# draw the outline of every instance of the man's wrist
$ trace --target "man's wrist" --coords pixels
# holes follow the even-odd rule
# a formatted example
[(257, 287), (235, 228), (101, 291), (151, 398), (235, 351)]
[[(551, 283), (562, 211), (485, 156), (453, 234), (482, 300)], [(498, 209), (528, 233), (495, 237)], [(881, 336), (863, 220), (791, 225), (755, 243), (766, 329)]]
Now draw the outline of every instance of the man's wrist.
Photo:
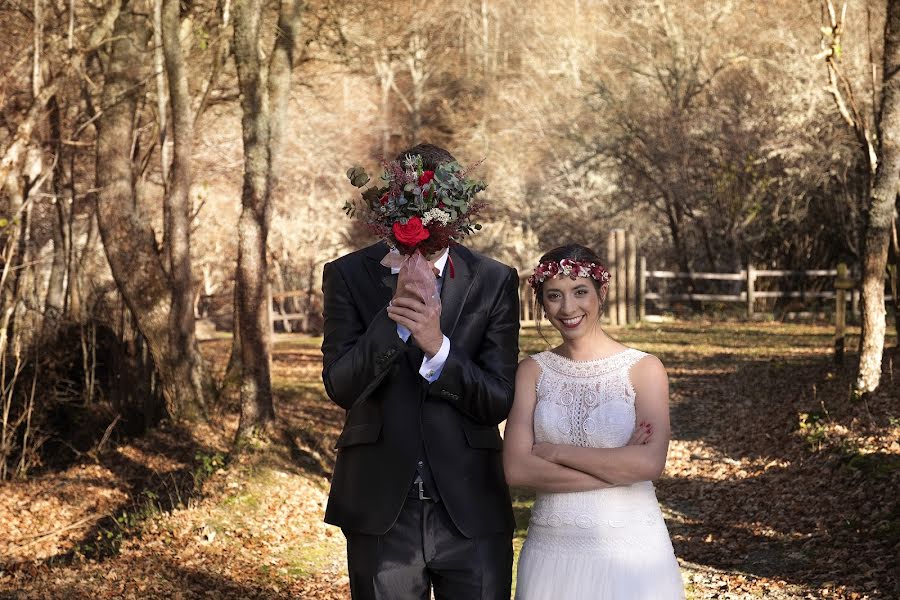
[(427, 348), (423, 347), (422, 350), (425, 355), (426, 359), (431, 360), (440, 350), (442, 346), (443, 342), (443, 336), (442, 336), (433, 342), (429, 343)]

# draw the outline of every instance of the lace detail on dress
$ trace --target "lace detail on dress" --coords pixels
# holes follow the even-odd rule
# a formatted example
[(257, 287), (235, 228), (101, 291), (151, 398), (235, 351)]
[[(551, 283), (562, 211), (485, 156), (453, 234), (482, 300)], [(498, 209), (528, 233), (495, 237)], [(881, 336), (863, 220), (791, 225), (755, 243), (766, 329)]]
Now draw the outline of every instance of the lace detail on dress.
[(579, 536), (563, 531), (543, 530), (537, 535), (530, 537), (528, 549), (529, 554), (536, 552), (552, 555), (571, 555), (577, 557), (589, 556), (594, 560), (608, 560), (613, 559), (626, 560), (649, 555), (671, 556), (674, 564), (673, 550), (666, 528), (660, 529), (648, 529), (644, 535), (634, 534), (625, 537)]
[[(538, 493), (532, 509), (527, 538), (520, 555), (516, 600), (620, 600), (624, 598), (647, 600), (669, 600), (685, 598), (679, 569), (652, 483), (642, 480), (633, 484), (580, 492)], [(532, 356), (541, 368), (533, 423), (535, 441), (595, 448), (612, 448), (626, 445), (635, 427), (635, 393), (629, 375), (631, 367), (647, 354), (631, 348), (607, 358), (582, 362), (570, 360), (549, 351)]]
[(632, 524), (638, 524), (650, 527), (663, 524), (662, 518), (657, 512), (643, 511), (628, 511), (613, 515), (599, 517), (591, 514), (579, 511), (573, 512), (553, 512), (538, 510), (532, 512), (530, 523), (555, 528), (567, 525), (573, 525), (583, 529), (589, 529), (604, 526), (619, 528)]
[(535, 410), (535, 441), (587, 447), (618, 447), (624, 445), (630, 437), (634, 427), (634, 407), (635, 393), (629, 377), (629, 368), (647, 354), (634, 349), (627, 349), (609, 357), (588, 361), (573, 361), (548, 350), (532, 357), (542, 367), (537, 386), (538, 403)]

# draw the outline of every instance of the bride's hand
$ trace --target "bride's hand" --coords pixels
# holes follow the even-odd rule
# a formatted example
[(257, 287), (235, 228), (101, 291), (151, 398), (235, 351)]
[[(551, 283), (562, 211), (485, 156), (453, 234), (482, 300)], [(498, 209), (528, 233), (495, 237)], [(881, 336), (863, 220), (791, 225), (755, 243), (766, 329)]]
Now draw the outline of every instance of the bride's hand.
[(646, 422), (641, 422), (635, 429), (627, 444), (628, 445), (642, 445), (648, 443), (652, 436), (652, 426)]
[(538, 443), (533, 445), (532, 454), (551, 462), (556, 462), (557, 448), (557, 444), (547, 443)]

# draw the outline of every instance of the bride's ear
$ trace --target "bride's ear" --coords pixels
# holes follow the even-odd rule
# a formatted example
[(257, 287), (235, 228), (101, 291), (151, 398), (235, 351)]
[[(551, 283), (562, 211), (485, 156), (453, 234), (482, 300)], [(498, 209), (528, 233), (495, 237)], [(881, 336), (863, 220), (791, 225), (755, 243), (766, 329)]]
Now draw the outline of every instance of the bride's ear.
[(605, 282), (598, 288), (598, 294), (601, 314), (605, 304), (609, 288), (609, 282)]

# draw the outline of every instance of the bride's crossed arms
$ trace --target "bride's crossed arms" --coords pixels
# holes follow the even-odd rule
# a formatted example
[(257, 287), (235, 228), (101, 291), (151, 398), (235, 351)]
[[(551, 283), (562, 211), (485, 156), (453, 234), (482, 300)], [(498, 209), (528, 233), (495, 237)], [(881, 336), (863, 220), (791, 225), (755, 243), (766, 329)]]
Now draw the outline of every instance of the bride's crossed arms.
[(534, 414), (537, 403), (537, 385), (541, 370), (540, 366), (533, 358), (526, 358), (519, 365), (516, 376), (514, 403), (505, 428), (503, 458), (505, 475), (508, 485), (528, 487), (542, 492), (571, 492), (593, 490), (657, 479), (664, 469), (670, 437), (668, 378), (664, 367), (656, 356), (646, 355), (631, 368), (630, 377), (635, 394), (636, 427), (626, 446), (611, 448), (583, 447), (549, 443), (534, 443)]

